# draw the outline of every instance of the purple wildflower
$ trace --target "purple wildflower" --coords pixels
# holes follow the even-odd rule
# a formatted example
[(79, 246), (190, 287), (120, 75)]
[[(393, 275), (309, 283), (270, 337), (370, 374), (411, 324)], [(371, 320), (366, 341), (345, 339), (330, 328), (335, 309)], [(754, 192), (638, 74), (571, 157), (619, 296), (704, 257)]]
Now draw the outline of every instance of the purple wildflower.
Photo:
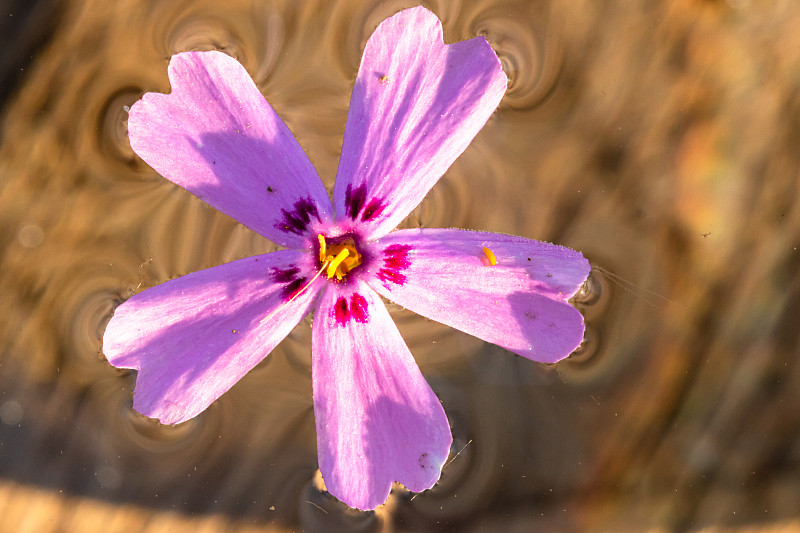
[(186, 421), (205, 409), (260, 361), (313, 309), (315, 315), (312, 333), (313, 396), (320, 468), (328, 491), (352, 507), (371, 510), (385, 501), (395, 480), (416, 492), (432, 487), (439, 478), (453, 439), (441, 404), (421, 374), (379, 296), (535, 361), (554, 362), (568, 355), (581, 342), (584, 328), (581, 314), (566, 302), (588, 276), (589, 265), (580, 253), (559, 246), (511, 236), (452, 229), (415, 229), (391, 231), (421, 200), (487, 121), (506, 91), (507, 80), (496, 55), (483, 36), (445, 46), (440, 21), (430, 12), (419, 6), (399, 13), (381, 23), (366, 45), (351, 100), (332, 204), (323, 184), (294, 138), (237, 61), (219, 52), (191, 52), (174, 55), (169, 66), (171, 94), (148, 93), (131, 108), (128, 124), (132, 149), (163, 176), (286, 249), (193, 273), (139, 293), (118, 307), (104, 334), (104, 351), (111, 365), (139, 370), (133, 408), (168, 425)]

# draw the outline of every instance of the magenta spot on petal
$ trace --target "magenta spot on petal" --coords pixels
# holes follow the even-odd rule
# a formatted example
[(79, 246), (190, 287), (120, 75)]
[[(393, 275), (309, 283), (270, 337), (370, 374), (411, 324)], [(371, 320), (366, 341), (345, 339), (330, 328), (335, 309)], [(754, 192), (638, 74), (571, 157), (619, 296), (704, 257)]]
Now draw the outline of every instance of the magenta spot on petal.
[(368, 305), (366, 299), (358, 293), (352, 295), (349, 307), (346, 297), (339, 297), (334, 305), (333, 314), (337, 325), (342, 326), (346, 325), (348, 321), (353, 320), (360, 323), (366, 323), (369, 317), (368, 310)]
[(368, 318), (368, 313), (367, 309), (368, 305), (366, 299), (358, 293), (354, 293), (351, 298), (350, 315), (355, 322), (366, 323)]
[(274, 225), (276, 228), (287, 233), (294, 233), (298, 235), (303, 235), (307, 230), (313, 216), (319, 221), (319, 214), (316, 206), (310, 197), (299, 199), (294, 205), (294, 209), (290, 211), (282, 209), (283, 220)]
[(386, 267), (398, 270), (404, 270), (410, 266), (408, 255), (411, 249), (411, 245), (404, 245), (396, 244), (388, 247), (384, 250), (384, 263)]
[(339, 297), (334, 306), (334, 317), (337, 324), (343, 326), (346, 322), (348, 318), (348, 311), (347, 300), (343, 297)]
[[(380, 269), (377, 275), (379, 279), (386, 282), (390, 282), (399, 285), (403, 285), (407, 281), (407, 277), (405, 275), (385, 269)], [(388, 283), (384, 285), (388, 287)]]
[(407, 278), (402, 272), (410, 266), (409, 253), (411, 249), (411, 245), (404, 245), (397, 244), (387, 247), (384, 251), (384, 258), (383, 256), (384, 265), (377, 273), (378, 278), (385, 282), (395, 284), (402, 285), (406, 282)]

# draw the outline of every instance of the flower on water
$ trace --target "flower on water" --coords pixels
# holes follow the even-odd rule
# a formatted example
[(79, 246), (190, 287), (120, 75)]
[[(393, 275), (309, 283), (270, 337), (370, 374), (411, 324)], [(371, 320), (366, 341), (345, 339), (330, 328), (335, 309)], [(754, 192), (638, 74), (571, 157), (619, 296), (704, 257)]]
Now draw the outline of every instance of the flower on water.
[(483, 36), (445, 46), (440, 22), (433, 13), (417, 6), (383, 21), (367, 42), (352, 95), (332, 201), (302, 149), (238, 62), (221, 52), (191, 52), (174, 55), (169, 64), (170, 94), (147, 93), (131, 108), (128, 123), (131, 146), (139, 156), (163, 176), (286, 249), (195, 272), (137, 294), (117, 308), (104, 333), (104, 352), (113, 366), (138, 370), (133, 408), (168, 425), (183, 422), (203, 411), (258, 363), (310, 312), (315, 312), (312, 333), (312, 374), (319, 466), (328, 491), (351, 507), (371, 510), (385, 501), (395, 480), (416, 492), (436, 484), (453, 440), (442, 406), (422, 375), (379, 296), (535, 361), (556, 362), (582, 342), (583, 316), (567, 302), (587, 277), (590, 266), (580, 253), (554, 245), (512, 236), (453, 229), (412, 229), (391, 231), (421, 200), (487, 121), (506, 91), (507, 80), (496, 55)]

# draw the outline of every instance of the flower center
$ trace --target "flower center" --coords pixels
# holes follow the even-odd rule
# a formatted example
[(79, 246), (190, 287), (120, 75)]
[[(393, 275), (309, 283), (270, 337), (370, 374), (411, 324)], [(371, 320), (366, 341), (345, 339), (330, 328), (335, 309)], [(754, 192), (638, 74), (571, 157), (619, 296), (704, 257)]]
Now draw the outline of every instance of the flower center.
[(328, 243), (323, 235), (318, 234), (318, 238), (320, 247), (319, 258), (321, 272), (324, 271), (328, 279), (331, 279), (335, 276), (337, 280), (342, 280), (349, 271), (359, 266), (362, 262), (362, 256), (356, 249), (353, 237), (345, 237)]

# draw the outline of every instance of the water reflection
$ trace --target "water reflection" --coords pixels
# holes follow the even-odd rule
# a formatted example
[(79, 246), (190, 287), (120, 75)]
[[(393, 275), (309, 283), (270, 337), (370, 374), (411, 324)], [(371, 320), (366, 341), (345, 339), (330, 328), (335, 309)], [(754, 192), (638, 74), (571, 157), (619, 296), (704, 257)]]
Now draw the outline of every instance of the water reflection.
[(485, 129), (401, 227), (470, 227), (555, 241), (583, 251), (597, 267), (575, 302), (588, 321), (584, 344), (571, 358), (555, 366), (538, 365), (391, 305), (393, 318), (447, 411), (456, 444), (438, 487), (415, 498), (398, 487), (385, 507), (374, 513), (352, 513), (319, 489), (311, 397), (308, 319), (245, 379), (193, 421), (173, 427), (160, 426), (130, 410), (133, 376), (105, 364), (99, 339), (114, 306), (136, 292), (177, 276), (276, 248), (158, 176), (133, 154), (127, 140), (125, 109), (145, 91), (167, 91), (166, 66), (171, 53), (189, 49), (220, 49), (238, 57), (299, 141), (330, 191), (335, 177), (348, 103), (364, 41), (378, 23), (409, 2), (235, 1), (94, 2), (66, 0), (58, 12), (47, 1), (28, 4), (54, 16), (18, 26), (34, 37), (56, 27), (46, 46), (5, 46), (25, 69), (4, 109), (0, 150), (0, 355), (0, 490), (6, 499), (0, 530), (14, 530), (23, 517), (41, 530), (82, 531), (103, 523), (110, 531), (167, 530), (181, 526), (236, 531), (265, 526), (311, 531), (546, 530), (689, 530), (706, 526), (755, 527), (799, 519), (796, 507), (800, 405), (797, 326), (800, 219), (797, 198), (800, 81), (799, 10), (794, 4), (710, 1), (622, 4), (587, 2), (433, 1), (426, 4), (441, 16), (448, 43), (484, 34), (497, 50), (510, 80), (508, 95)]

